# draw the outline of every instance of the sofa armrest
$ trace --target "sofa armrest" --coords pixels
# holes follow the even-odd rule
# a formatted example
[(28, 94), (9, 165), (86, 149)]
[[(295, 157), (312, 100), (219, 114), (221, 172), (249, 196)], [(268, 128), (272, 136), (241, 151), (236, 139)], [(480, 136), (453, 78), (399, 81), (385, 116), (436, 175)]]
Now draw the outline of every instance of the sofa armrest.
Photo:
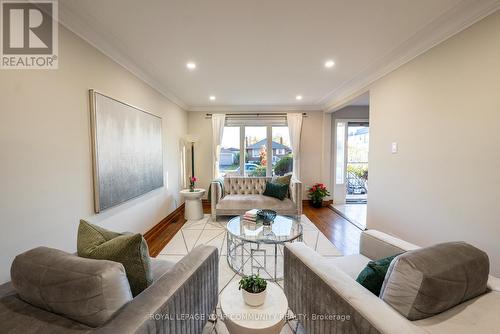
[(218, 202), (222, 199), (222, 187), (220, 183), (221, 182), (213, 181), (211, 183), (211, 196), (210, 200), (211, 204), (211, 211), (212, 217), (216, 217), (216, 206)]
[(302, 182), (298, 180), (294, 179), (293, 178), (290, 182), (290, 197), (293, 203), (297, 206), (298, 216), (302, 215), (302, 192), (303, 194), (302, 187)]
[(307, 333), (321, 334), (326, 333), (376, 333), (395, 334), (406, 333), (419, 334), (425, 332), (417, 327), (376, 296), (359, 284), (339, 268), (332, 264), (312, 249), (302, 243), (298, 242), (286, 245), (284, 251), (284, 290), (287, 297), (290, 309), (294, 311)]
[(377, 230), (366, 230), (361, 233), (360, 240), (360, 253), (365, 256), (371, 259), (379, 259), (398, 254), (403, 252), (420, 248), (420, 247)]
[(495, 277), (491, 275), (489, 275), (487, 283), (488, 290), (500, 292), (500, 278)]
[(217, 247), (202, 245), (195, 248), (149, 287), (137, 296), (122, 309), (115, 318), (99, 329), (96, 333), (183, 333), (190, 334), (201, 333), (204, 326), (210, 315), (215, 311), (218, 299), (218, 252)]

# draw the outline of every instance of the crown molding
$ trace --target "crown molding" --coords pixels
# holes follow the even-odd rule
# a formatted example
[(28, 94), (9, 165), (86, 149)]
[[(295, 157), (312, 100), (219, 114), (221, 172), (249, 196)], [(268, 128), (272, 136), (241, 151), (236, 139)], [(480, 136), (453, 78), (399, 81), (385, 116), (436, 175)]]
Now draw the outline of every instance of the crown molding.
[(98, 23), (90, 17), (81, 12), (77, 14), (65, 5), (63, 1), (59, 1), (59, 23), (120, 65), (144, 82), (150, 86), (170, 101), (179, 107), (185, 110), (190, 109), (188, 105), (138, 66), (123, 52), (124, 48), (117, 47), (118, 41), (115, 37), (112, 42), (102, 34), (98, 32)]
[(369, 86), (381, 78), (446, 40), (500, 9), (500, 0), (464, 0), (458, 5), (443, 14), (419, 31), (391, 52), (374, 62), (354, 77), (324, 97), (320, 102), (323, 106), (324, 112), (333, 112), (346, 106), (355, 98), (369, 90)]
[(59, 20), (61, 24), (120, 65), (164, 96), (173, 103), (187, 111), (219, 112), (242, 111), (267, 111), (271, 112), (296, 111), (318, 111), (333, 112), (347, 105), (353, 99), (369, 90), (369, 86), (379, 79), (480, 20), (500, 9), (500, 0), (464, 0), (459, 4), (437, 18), (385, 56), (376, 60), (352, 78), (325, 96), (315, 105), (231, 105), (216, 106), (212, 105), (190, 106), (180, 99), (166, 87), (155, 79), (126, 55), (124, 47), (119, 45), (118, 39), (99, 33), (99, 24), (82, 12), (76, 13), (60, 0), (59, 7)]
[(278, 112), (301, 111), (323, 111), (323, 107), (320, 105), (210, 105), (208, 106), (192, 106), (187, 110), (191, 112)]

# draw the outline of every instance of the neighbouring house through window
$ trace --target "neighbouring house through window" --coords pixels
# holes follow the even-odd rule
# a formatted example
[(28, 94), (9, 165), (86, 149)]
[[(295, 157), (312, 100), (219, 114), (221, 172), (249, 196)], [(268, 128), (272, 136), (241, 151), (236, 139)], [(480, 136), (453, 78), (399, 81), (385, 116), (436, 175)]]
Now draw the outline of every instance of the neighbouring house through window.
[(279, 126), (271, 125), (277, 123), (266, 124), (261, 120), (255, 125), (252, 124), (252, 120), (246, 120), (239, 122), (228, 120), (224, 129), (223, 138), (222, 140), (219, 167), (221, 176), (230, 175), (261, 176), (283, 175), (292, 171), (293, 165), (292, 150), (290, 144), (289, 131), (285, 120)]

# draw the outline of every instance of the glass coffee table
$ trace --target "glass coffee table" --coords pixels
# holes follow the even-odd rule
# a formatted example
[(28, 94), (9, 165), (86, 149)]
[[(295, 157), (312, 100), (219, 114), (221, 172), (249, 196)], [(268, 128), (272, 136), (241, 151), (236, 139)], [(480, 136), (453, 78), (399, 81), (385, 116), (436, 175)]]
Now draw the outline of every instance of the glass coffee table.
[(303, 233), (303, 228), (299, 217), (293, 217), (277, 215), (273, 223), (269, 226), (244, 220), (241, 216), (234, 217), (228, 222), (226, 227), (227, 233), (227, 260), (229, 265), (232, 270), (241, 275), (259, 274), (263, 278), (267, 280), (274, 281), (283, 279), (283, 247), (286, 242), (302, 241)]

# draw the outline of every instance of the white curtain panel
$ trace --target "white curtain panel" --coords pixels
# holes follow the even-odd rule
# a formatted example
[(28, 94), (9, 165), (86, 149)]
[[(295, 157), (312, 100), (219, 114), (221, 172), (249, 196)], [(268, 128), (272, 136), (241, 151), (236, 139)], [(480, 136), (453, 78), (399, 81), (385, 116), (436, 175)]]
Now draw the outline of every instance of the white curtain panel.
[(290, 140), (293, 156), (293, 165), (292, 178), (300, 180), (300, 144), (302, 123), (303, 117), (302, 113), (287, 113), (287, 121), (289, 132)]
[(213, 167), (213, 178), (219, 177), (219, 169), (220, 151), (221, 145), (225, 123), (225, 114), (212, 114), (212, 129), (213, 133), (212, 137)]

